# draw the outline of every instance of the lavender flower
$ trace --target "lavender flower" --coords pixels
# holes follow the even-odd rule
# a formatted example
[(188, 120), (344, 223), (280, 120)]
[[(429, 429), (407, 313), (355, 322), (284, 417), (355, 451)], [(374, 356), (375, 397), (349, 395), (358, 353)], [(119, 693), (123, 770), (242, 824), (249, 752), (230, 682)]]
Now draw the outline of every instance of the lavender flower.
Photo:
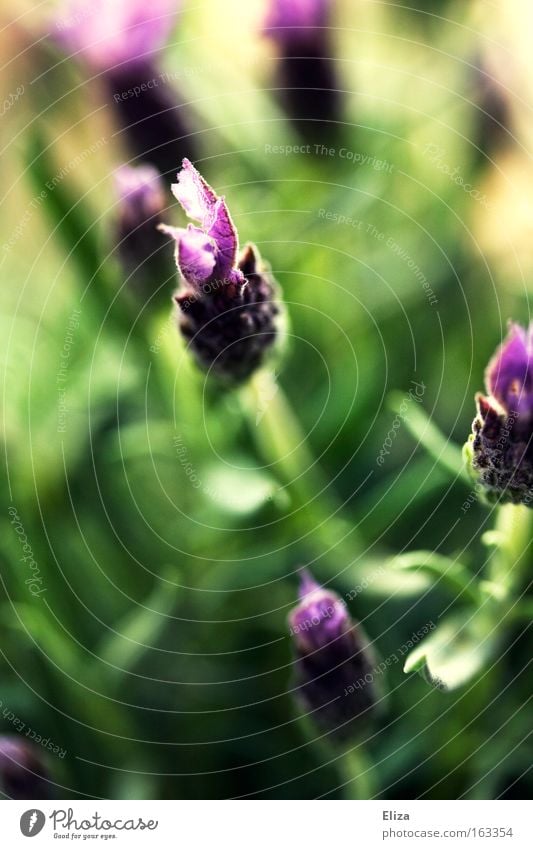
[(328, 29), (331, 0), (271, 0), (264, 26), (264, 34), (273, 39), (277, 45), (279, 54), (277, 70), (277, 82), (283, 107), (303, 137), (318, 141), (335, 133), (341, 120), (341, 100)]
[(6, 797), (19, 800), (28, 799), (45, 799), (49, 797), (48, 774), (41, 758), (40, 753), (34, 745), (13, 735), (14, 736), (0, 736), (0, 790)]
[(165, 195), (163, 183), (160, 174), (155, 167), (148, 165), (134, 167), (126, 165), (116, 171), (114, 177), (119, 202), (121, 229), (128, 236), (139, 227), (144, 225), (147, 220), (156, 218), (156, 224), (162, 223), (159, 221), (160, 213), (165, 209)]
[(364, 730), (377, 704), (378, 696), (372, 672), (374, 665), (368, 642), (359, 624), (353, 622), (343, 601), (337, 594), (321, 587), (308, 573), (304, 573), (299, 594), (300, 602), (289, 616), (289, 625), (295, 648), (295, 684), (301, 705), (322, 727), (341, 736), (356, 734)]
[(276, 319), (280, 312), (276, 298), (276, 284), (267, 266), (263, 263), (256, 247), (248, 243), (239, 255), (237, 233), (224, 199), (217, 196), (188, 159), (184, 159), (182, 169), (172, 191), (189, 217), (199, 222), (199, 226), (188, 225), (186, 229), (162, 225), (160, 229), (174, 238), (176, 245), (176, 263), (181, 276), (182, 286), (175, 299), (181, 314), (180, 328), (202, 368), (212, 370), (227, 381), (238, 382), (247, 378), (263, 361), (278, 335)]
[(155, 164), (164, 174), (172, 169), (176, 160), (186, 152), (193, 156), (192, 145), (176, 94), (168, 84), (168, 77), (158, 69), (158, 55), (174, 25), (181, 2), (176, 0), (109, 0), (70, 0), (65, 14), (56, 17), (53, 38), (65, 52), (72, 54), (82, 61), (92, 73), (100, 75), (114, 109), (116, 117), (127, 141), (136, 155)]
[(466, 455), (486, 498), (490, 501), (508, 501), (530, 505), (533, 493), (533, 322), (527, 331), (518, 324), (510, 323), (508, 336), (489, 363), (485, 376), (488, 397), (480, 393), (476, 397), (478, 413), (473, 423), (473, 432), (465, 448)]
[(118, 197), (118, 218), (116, 226), (116, 236), (117, 252), (122, 265), (133, 287), (150, 296), (154, 293), (157, 282), (166, 277), (165, 258), (161, 253), (161, 237), (156, 230), (161, 221), (161, 214), (165, 207), (165, 194), (161, 176), (155, 167), (148, 165), (133, 167), (125, 165), (115, 172), (115, 186)]

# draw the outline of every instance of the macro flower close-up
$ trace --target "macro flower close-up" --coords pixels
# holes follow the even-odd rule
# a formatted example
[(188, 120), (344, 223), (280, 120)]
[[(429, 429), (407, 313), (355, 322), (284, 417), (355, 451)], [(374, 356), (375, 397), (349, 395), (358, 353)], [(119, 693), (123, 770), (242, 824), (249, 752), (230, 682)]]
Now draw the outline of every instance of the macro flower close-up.
[(275, 280), (253, 244), (248, 244), (239, 252), (238, 236), (224, 198), (217, 196), (188, 159), (184, 159), (177, 183), (172, 186), (172, 192), (188, 216), (201, 226), (190, 224), (185, 229), (160, 224), (159, 229), (174, 239), (176, 262), (182, 285), (175, 298), (180, 314), (180, 328), (200, 364), (231, 381), (240, 381), (246, 378), (259, 366), (278, 336), (280, 306), (277, 301)]
[(533, 156), (533, 6), (524, 0), (360, 0), (42, 0), (4, 0), (0, 41), (2, 60), (1, 332), (2, 402), (0, 517), (0, 820), (5, 846), (103, 840), (143, 845), (271, 843), (281, 838), (292, 847), (305, 838), (300, 806), (335, 801), (337, 816), (306, 816), (316, 844), (347, 842), (347, 814), (355, 818), (355, 840), (365, 846), (446, 843), (531, 849), (533, 835), (527, 803), (533, 790), (531, 706), (533, 519)]

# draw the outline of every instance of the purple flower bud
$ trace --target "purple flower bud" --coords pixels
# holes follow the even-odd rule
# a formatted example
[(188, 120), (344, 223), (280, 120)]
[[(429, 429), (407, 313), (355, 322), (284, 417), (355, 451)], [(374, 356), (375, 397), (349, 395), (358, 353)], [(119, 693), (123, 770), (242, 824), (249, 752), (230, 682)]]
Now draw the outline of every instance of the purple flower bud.
[(334, 732), (341, 736), (347, 736), (364, 731), (377, 705), (378, 695), (373, 673), (375, 666), (367, 639), (360, 626), (352, 620), (344, 602), (337, 594), (321, 587), (308, 573), (304, 573), (299, 594), (300, 601), (289, 617), (290, 631), (295, 649), (295, 683), (298, 698), (304, 710), (311, 713), (316, 722), (328, 731)]
[(157, 219), (156, 223), (160, 223), (159, 216), (165, 207), (165, 193), (161, 175), (155, 167), (148, 165), (135, 167), (124, 165), (114, 173), (115, 185), (118, 197), (121, 221), (121, 229), (128, 234), (150, 219)]
[(342, 119), (340, 91), (335, 69), (328, 29), (331, 6), (331, 0), (271, 0), (263, 30), (265, 35), (274, 40), (278, 47), (277, 84), (282, 104), (297, 129), (304, 138), (321, 141), (335, 133)]
[(70, 0), (66, 14), (56, 16), (53, 37), (62, 49), (84, 63), (91, 73), (100, 75), (116, 117), (127, 143), (138, 157), (155, 164), (163, 174), (173, 169), (175, 161), (185, 154), (194, 155), (193, 144), (175, 91), (169, 83), (170, 77), (158, 69), (158, 56), (174, 25), (181, 5), (180, 0), (154, 0), (150, 3), (139, 0), (93, 0), (92, 4), (84, 0)]
[(117, 254), (132, 286), (151, 296), (160, 281), (168, 275), (161, 250), (162, 240), (156, 229), (161, 222), (161, 214), (165, 208), (165, 194), (161, 176), (155, 167), (148, 165), (133, 167), (125, 165), (115, 172), (115, 186), (119, 201), (116, 231)]
[(183, 285), (175, 299), (181, 313), (180, 328), (202, 368), (214, 370), (219, 376), (231, 382), (243, 381), (260, 365), (271, 348), (278, 334), (276, 319), (280, 312), (276, 297), (276, 284), (268, 268), (262, 261), (256, 247), (250, 244), (239, 253), (237, 232), (224, 199), (217, 196), (188, 159), (184, 159), (182, 169), (172, 191), (189, 217), (198, 222), (199, 226), (189, 224), (187, 229), (161, 225), (159, 229), (175, 240), (175, 257)]
[(508, 338), (490, 361), (486, 371), (486, 389), (501, 405), (508, 414), (515, 410), (521, 418), (533, 419), (533, 324), (525, 331), (520, 325), (510, 322)]
[(473, 423), (473, 432), (466, 447), (466, 451), (478, 480), (484, 489), (484, 493), (489, 501), (508, 501), (530, 505), (533, 497), (533, 324), (526, 330), (514, 323), (510, 323), (508, 337), (490, 361), (485, 374), (487, 397), (480, 393), (476, 397), (478, 413)]
[(50, 796), (49, 777), (42, 760), (40, 751), (33, 744), (14, 736), (0, 736), (0, 791), (10, 798), (19, 800), (46, 799)]

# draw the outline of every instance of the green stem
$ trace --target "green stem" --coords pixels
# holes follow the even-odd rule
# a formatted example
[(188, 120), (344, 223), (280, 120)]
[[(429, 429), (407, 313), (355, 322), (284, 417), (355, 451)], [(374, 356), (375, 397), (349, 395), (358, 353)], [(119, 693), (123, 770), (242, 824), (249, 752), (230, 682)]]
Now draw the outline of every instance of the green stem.
[(482, 599), (477, 580), (473, 578), (469, 570), (460, 562), (431, 551), (415, 551), (398, 555), (391, 560), (392, 568), (399, 570), (427, 572), (435, 579), (450, 587), (456, 595), (462, 596), (471, 603), (477, 606)]
[[(421, 407), (411, 404), (408, 415), (403, 418), (407, 429), (441, 467), (449, 474), (452, 479), (461, 479), (467, 486), (472, 487), (472, 480), (467, 471), (461, 449), (449, 440), (431, 420)], [(389, 397), (390, 407), (401, 416), (401, 407), (405, 400), (405, 396), (398, 392), (393, 392)]]
[(495, 530), (485, 535), (485, 541), (495, 545), (495, 551), (491, 561), (489, 578), (492, 583), (500, 588), (502, 598), (508, 598), (514, 596), (522, 584), (524, 570), (528, 566), (531, 546), (533, 511), (529, 508), (523, 505), (506, 504), (499, 507)]
[(374, 768), (370, 762), (362, 745), (357, 745), (343, 754), (340, 763), (340, 773), (344, 776), (343, 795), (345, 799), (367, 800), (377, 797), (377, 791), (374, 782), (374, 778), (373, 774)]
[(290, 497), (294, 520), (305, 537), (311, 537), (317, 541), (322, 555), (334, 549), (346, 565), (354, 560), (362, 549), (362, 543), (354, 526), (339, 515), (343, 505), (331, 492), (330, 485), (309, 449), (309, 442), (280, 386), (275, 382), (273, 374), (268, 371), (259, 371), (242, 390), (243, 408), (250, 422), (250, 430), (265, 460), (284, 483), (284, 487)]
[(374, 767), (368, 757), (362, 744), (357, 744), (342, 751), (331, 739), (329, 735), (317, 734), (316, 727), (308, 715), (298, 712), (298, 723), (307, 744), (311, 747), (317, 758), (324, 766), (336, 767), (339, 777), (342, 794), (345, 799), (357, 799), (362, 800), (377, 797), (378, 791), (374, 784)]
[(519, 600), (525, 578), (531, 559), (533, 511), (523, 505), (506, 504), (499, 507), (495, 529), (483, 535), (483, 543), (495, 547), (490, 563), (488, 580), (481, 582), (480, 589), (493, 601), (487, 611), (499, 627), (524, 620), (531, 621), (530, 617), (533, 612), (533, 606), (529, 599)]

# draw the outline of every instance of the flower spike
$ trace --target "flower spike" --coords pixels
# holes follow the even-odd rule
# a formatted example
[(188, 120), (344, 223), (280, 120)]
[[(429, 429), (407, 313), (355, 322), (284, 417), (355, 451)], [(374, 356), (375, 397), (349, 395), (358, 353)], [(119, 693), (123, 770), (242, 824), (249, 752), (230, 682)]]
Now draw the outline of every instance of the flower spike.
[(511, 321), (508, 336), (490, 361), (485, 374), (487, 396), (480, 393), (476, 396), (477, 414), (472, 427), (473, 432), (465, 447), (465, 454), (486, 500), (519, 503), (529, 506), (533, 505), (533, 323), (527, 330)]
[(188, 217), (197, 223), (180, 228), (162, 224), (158, 229), (175, 240), (175, 257), (182, 284), (175, 297), (180, 313), (179, 326), (199, 364), (204, 370), (212, 370), (227, 382), (238, 383), (249, 377), (263, 362), (279, 335), (278, 318), (281, 311), (277, 298), (277, 285), (255, 246), (249, 243), (239, 254), (238, 235), (224, 198), (218, 196), (188, 159), (184, 159), (177, 181), (171, 189)]
[(340, 737), (359, 734), (367, 728), (378, 702), (378, 692), (374, 681), (372, 653), (367, 640), (359, 624), (352, 621), (344, 601), (335, 592), (322, 588), (307, 570), (302, 573), (298, 604), (289, 614), (289, 625), (295, 653), (294, 675), (297, 697), (302, 709), (310, 713), (319, 725)]

